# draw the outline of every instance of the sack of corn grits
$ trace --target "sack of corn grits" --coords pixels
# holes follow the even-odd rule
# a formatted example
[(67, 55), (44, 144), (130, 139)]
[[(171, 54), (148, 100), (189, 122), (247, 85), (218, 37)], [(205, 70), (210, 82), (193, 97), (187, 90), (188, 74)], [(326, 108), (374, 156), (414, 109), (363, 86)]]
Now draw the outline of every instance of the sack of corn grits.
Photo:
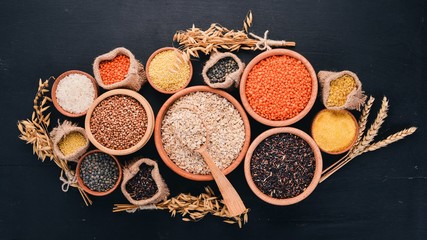
[(350, 71), (345, 70), (345, 71), (336, 72), (326, 71), (319, 71), (318, 76), (319, 81), (321, 89), (321, 93), (322, 101), (325, 107), (332, 110), (339, 110), (343, 109), (354, 110), (354, 109), (360, 111), (361, 106), (363, 106), (365, 102), (367, 97), (362, 90), (362, 84), (356, 74)]

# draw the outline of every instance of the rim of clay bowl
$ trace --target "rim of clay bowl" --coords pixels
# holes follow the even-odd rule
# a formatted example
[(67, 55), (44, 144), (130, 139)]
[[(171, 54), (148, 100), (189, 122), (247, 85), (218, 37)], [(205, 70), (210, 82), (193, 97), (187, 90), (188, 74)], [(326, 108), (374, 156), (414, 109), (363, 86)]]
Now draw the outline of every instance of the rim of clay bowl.
[[(275, 127), (281, 127), (293, 124), (300, 120), (310, 111), (314, 104), (317, 96), (318, 90), (317, 76), (312, 66), (308, 60), (300, 54), (294, 51), (286, 49), (275, 49), (266, 51), (258, 55), (249, 62), (242, 75), (239, 90), (242, 103), (247, 112), (257, 121), (265, 125)], [(246, 84), (247, 78), (250, 72), (254, 66), (262, 60), (272, 56), (276, 56), (278, 55), (286, 55), (295, 58), (303, 63), (307, 70), (309, 71), (312, 81), (311, 97), (310, 97), (309, 101), (303, 110), (298, 114), (292, 118), (284, 120), (278, 121), (268, 119), (261, 116), (253, 110), (252, 106), (249, 103), (246, 96)]]
[[(280, 128), (276, 128), (270, 129), (262, 133), (253, 141), (248, 150), (246, 154), (244, 165), (245, 178), (249, 186), (256, 196), (262, 200), (270, 204), (275, 205), (282, 206), (289, 205), (297, 203), (301, 201), (310, 195), (314, 190), (318, 184), (321, 176), (323, 166), (322, 157), (320, 150), (314, 140), (306, 133), (296, 128), (290, 127), (282, 127)], [(268, 137), (279, 133), (288, 133), (293, 134), (301, 138), (308, 143), (312, 150), (314, 154), (316, 164), (313, 178), (308, 186), (305, 191), (295, 197), (282, 199), (274, 198), (260, 191), (253, 181), (250, 169), (250, 165), (253, 153), (257, 146)]]
[[(79, 158), (76, 169), (76, 173), (78, 185), (86, 192), (94, 196), (104, 196), (109, 194), (113, 192), (120, 184), (122, 177), (122, 169), (120, 164), (117, 158), (114, 156), (110, 154), (104, 152), (100, 150), (95, 149), (88, 152)], [(80, 169), (83, 159), (89, 155), (97, 152), (106, 154), (113, 158), (117, 165), (119, 170), (119, 176), (114, 186), (109, 190), (104, 192), (100, 192), (94, 191), (88, 188), (84, 183), (80, 176)]]
[(83, 116), (87, 113), (88, 109), (85, 111), (81, 113), (72, 113), (65, 110), (61, 107), (57, 100), (56, 93), (57, 87), (60, 81), (67, 76), (71, 74), (80, 74), (85, 76), (89, 78), (91, 81), (93, 85), (95, 93), (94, 97), (94, 101), (98, 96), (98, 85), (95, 79), (89, 74), (85, 72), (78, 70), (70, 70), (63, 73), (59, 76), (57, 77), (52, 86), (51, 94), (51, 98), (54, 105), (57, 110), (62, 114), (69, 117), (79, 117)]
[(353, 147), (357, 140), (359, 131), (359, 126), (358, 122), (355, 117), (350, 111), (346, 110), (337, 110), (323, 109), (317, 113), (313, 119), (311, 126), (311, 135), (314, 141), (315, 139), (313, 132), (313, 126), (315, 121), (322, 112), (327, 111), (341, 111), (345, 112), (349, 115), (350, 115), (354, 123), (356, 128), (356, 132), (354, 137), (351, 143), (346, 147), (340, 151), (327, 151), (317, 144), (317, 142), (315, 141), (318, 146), (320, 150), (328, 154), (335, 155), (341, 154), (347, 152), (352, 147)]
[(193, 69), (191, 61), (189, 60), (186, 62), (189, 64), (189, 68), (190, 72), (189, 77), (184, 84), (180, 88), (173, 91), (167, 91), (156, 86), (150, 76), (149, 67), (151, 62), (155, 56), (161, 52), (169, 50), (173, 50), (178, 51), (181, 55), (182, 51), (176, 48), (172, 47), (164, 47), (157, 50), (151, 54), (146, 64), (146, 69), (145, 67), (146, 72), (146, 76), (149, 83), (156, 91), (166, 94), (173, 94), (187, 87), (189, 84), (192, 78), (193, 74)]
[(245, 132), (245, 140), (241, 150), (239, 154), (235, 160), (226, 168), (222, 172), (226, 175), (234, 170), (242, 161), (245, 155), (250, 143), (250, 135), (251, 133), (249, 120), (243, 108), (237, 100), (232, 96), (224, 91), (216, 89), (206, 86), (195, 86), (186, 88), (176, 93), (169, 98), (163, 105), (157, 114), (154, 133), (155, 146), (161, 158), (168, 167), (176, 173), (181, 176), (188, 179), (196, 181), (209, 181), (214, 179), (211, 174), (204, 175), (194, 174), (186, 171), (177, 166), (168, 156), (166, 152), (163, 147), (161, 136), (161, 125), (164, 117), (170, 106), (177, 100), (181, 97), (193, 92), (209, 92), (217, 94), (227, 99), (238, 111), (241, 117), (244, 124)]
[[(147, 143), (151, 137), (154, 129), (154, 113), (151, 106), (147, 100), (143, 96), (136, 92), (132, 90), (126, 89), (115, 89), (106, 92), (97, 98), (91, 106), (88, 111), (86, 115), (85, 122), (85, 130), (88, 137), (91, 143), (97, 148), (102, 151), (111, 155), (126, 155), (131, 154), (137, 151), (143, 147)], [(146, 113), (147, 117), (147, 128), (145, 133), (142, 139), (136, 144), (128, 149), (120, 150), (111, 149), (104, 146), (96, 140), (91, 131), (90, 126), (90, 121), (93, 112), (96, 106), (103, 100), (109, 97), (116, 95), (123, 95), (131, 97), (137, 100), (143, 107)]]

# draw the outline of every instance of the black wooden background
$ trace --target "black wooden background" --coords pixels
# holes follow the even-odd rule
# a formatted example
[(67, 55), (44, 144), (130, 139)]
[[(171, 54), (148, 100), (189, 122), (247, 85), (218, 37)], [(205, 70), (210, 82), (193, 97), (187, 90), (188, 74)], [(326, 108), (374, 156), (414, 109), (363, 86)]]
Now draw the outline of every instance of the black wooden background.
[[(0, 219), (0, 239), (292, 239), (427, 239), (427, 208), (426, 117), (424, 96), (427, 78), (426, 33), (427, 2), (423, 0), (343, 1), (170, 1), (60, 1), (56, 0), (34, 1), (0, 1), (0, 62), (1, 98)], [(386, 95), (390, 101), (389, 116), (380, 132), (379, 138), (383, 138), (405, 127), (418, 126), (418, 131), (407, 139), (380, 150), (358, 157), (318, 187), (309, 198), (293, 206), (279, 207), (266, 204), (252, 193), (245, 181), (242, 164), (228, 176), (251, 211), (248, 224), (242, 229), (211, 216), (195, 223), (184, 222), (178, 217), (173, 218), (165, 211), (145, 211), (132, 214), (112, 213), (113, 203), (127, 203), (120, 190), (106, 197), (93, 197), (94, 205), (86, 207), (77, 191), (62, 192), (58, 168), (50, 161), (41, 162), (32, 154), (31, 147), (18, 139), (17, 120), (30, 117), (33, 97), (39, 80), (58, 75), (67, 70), (76, 69), (92, 73), (92, 63), (95, 57), (119, 46), (129, 48), (144, 65), (150, 54), (160, 47), (173, 45), (172, 37), (176, 30), (189, 28), (192, 24), (205, 29), (214, 21), (228, 28), (240, 29), (246, 13), (251, 9), (254, 17), (252, 32), (262, 36), (265, 30), (270, 30), (269, 38), (297, 41), (297, 46), (292, 49), (304, 55), (312, 64), (315, 70), (351, 70), (358, 74), (367, 94), (377, 97), (374, 112), (379, 108), (380, 99)], [(160, 170), (171, 190), (172, 196), (182, 193), (200, 194), (207, 185), (216, 188), (214, 182), (195, 182), (184, 179), (168, 169), (158, 156), (153, 139), (134, 156), (144, 156), (159, 160)], [(147, 83), (139, 92), (148, 99), (156, 113), (168, 96), (155, 92)], [(207, 57), (193, 60), (194, 74), (191, 85), (202, 85), (201, 70)], [(308, 132), (313, 115), (323, 107), (318, 101), (311, 112), (294, 126)], [(251, 118), (252, 139), (268, 128), (256, 123)], [(242, 52), (237, 54), (247, 63), (260, 52)], [(324, 165), (328, 165), (338, 158), (324, 154)], [(52, 121), (68, 119), (53, 110)], [(119, 158), (124, 162), (133, 156)], [(238, 99), (238, 90), (232, 93)], [(83, 118), (74, 121), (82, 124)]]

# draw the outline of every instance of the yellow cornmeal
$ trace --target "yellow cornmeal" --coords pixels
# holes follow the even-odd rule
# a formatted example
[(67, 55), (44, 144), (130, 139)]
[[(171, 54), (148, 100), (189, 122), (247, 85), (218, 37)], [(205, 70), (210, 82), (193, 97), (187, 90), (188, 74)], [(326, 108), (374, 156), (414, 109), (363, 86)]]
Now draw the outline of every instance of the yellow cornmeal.
[(87, 141), (83, 134), (82, 134), (78, 132), (71, 132), (64, 137), (59, 141), (58, 146), (60, 150), (64, 156), (67, 156), (75, 152), (86, 145)]
[(312, 134), (313, 138), (318, 145), (320, 149), (328, 153), (334, 153), (341, 152), (351, 145), (352, 145), (357, 134), (357, 123), (353, 117), (350, 112), (344, 110), (338, 111), (331, 110), (325, 109), (318, 113), (313, 121), (312, 128)]
[(327, 106), (330, 107), (340, 107), (344, 105), (346, 103), (348, 95), (356, 88), (356, 83), (354, 78), (349, 75), (346, 74), (330, 82), (330, 88), (328, 97), (327, 102)]
[(184, 61), (178, 59), (179, 56), (177, 52), (173, 50), (167, 50), (159, 53), (151, 60), (148, 71), (151, 80), (154, 85), (159, 88), (166, 91), (173, 91), (177, 90), (183, 86), (186, 82), (190, 76), (190, 67), (188, 62)]

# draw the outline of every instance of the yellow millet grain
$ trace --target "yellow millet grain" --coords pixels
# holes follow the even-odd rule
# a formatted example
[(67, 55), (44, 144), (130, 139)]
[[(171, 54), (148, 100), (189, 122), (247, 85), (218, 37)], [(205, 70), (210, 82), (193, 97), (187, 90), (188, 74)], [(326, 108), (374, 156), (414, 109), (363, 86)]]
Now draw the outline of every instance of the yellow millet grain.
[(330, 82), (330, 86), (329, 95), (327, 101), (327, 106), (330, 107), (340, 107), (342, 106), (346, 103), (348, 95), (356, 88), (356, 83), (354, 78), (349, 75), (346, 74)]
[(338, 111), (334, 110), (323, 110), (314, 118), (312, 126), (312, 135), (319, 148), (326, 152), (340, 152), (349, 147), (354, 142), (357, 132), (357, 123), (353, 117), (348, 111), (342, 110)]
[(58, 146), (60, 150), (64, 155), (65, 156), (67, 156), (75, 152), (86, 145), (87, 141), (83, 134), (82, 134), (78, 132), (71, 132), (64, 137), (59, 141)]
[(154, 85), (159, 88), (166, 91), (174, 91), (182, 87), (186, 82), (190, 76), (190, 67), (188, 62), (178, 60), (179, 55), (180, 54), (173, 50), (167, 50), (159, 53), (151, 60), (148, 71), (151, 80)]

